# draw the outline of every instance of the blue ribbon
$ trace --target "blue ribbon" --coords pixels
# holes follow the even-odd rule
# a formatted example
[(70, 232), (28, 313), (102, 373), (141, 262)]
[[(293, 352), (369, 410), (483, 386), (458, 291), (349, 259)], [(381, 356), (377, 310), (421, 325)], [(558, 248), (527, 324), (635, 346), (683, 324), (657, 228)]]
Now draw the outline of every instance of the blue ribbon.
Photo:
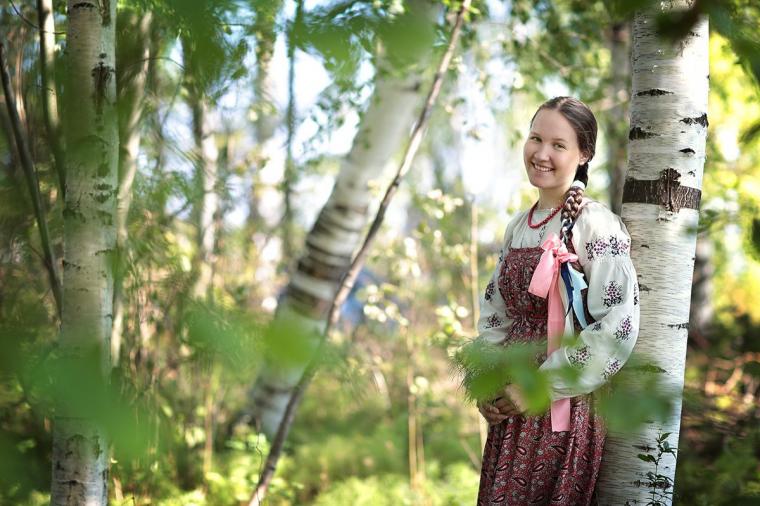
[(568, 313), (572, 308), (582, 329), (585, 329), (588, 325), (585, 316), (582, 297), (582, 290), (587, 288), (587, 284), (582, 273), (570, 267), (568, 263), (562, 263), (560, 272), (567, 291), (568, 303)]

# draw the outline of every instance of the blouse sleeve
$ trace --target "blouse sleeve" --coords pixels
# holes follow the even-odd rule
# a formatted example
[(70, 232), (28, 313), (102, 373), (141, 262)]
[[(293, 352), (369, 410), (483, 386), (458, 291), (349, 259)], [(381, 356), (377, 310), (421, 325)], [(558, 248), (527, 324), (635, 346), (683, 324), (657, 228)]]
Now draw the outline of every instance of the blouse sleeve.
[(498, 286), (498, 280), (505, 257), (511, 244), (512, 234), (520, 215), (516, 215), (507, 227), (505, 233), (497, 264), (493, 274), (480, 300), (480, 314), (477, 326), (478, 335), (477, 339), (483, 339), (493, 344), (502, 344), (506, 338), (507, 331), (512, 322), (506, 312), (506, 306)]
[[(587, 394), (597, 389), (609, 380), (628, 360), (638, 336), (639, 324), (639, 298), (637, 276), (630, 257), (630, 238), (621, 220), (600, 203), (590, 202), (582, 210), (573, 230), (573, 243), (588, 284), (587, 299), (588, 310), (594, 321), (581, 331), (579, 338), (572, 344), (565, 344), (549, 356), (539, 369), (548, 373), (551, 390), (550, 395), (553, 400)], [(573, 367), (579, 374), (575, 375), (562, 374)]]

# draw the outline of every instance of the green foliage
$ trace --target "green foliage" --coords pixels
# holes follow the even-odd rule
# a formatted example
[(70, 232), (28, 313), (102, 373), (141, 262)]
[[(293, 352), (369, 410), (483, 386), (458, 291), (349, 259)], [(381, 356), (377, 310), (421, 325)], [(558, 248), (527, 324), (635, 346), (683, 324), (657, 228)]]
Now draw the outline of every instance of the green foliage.
[(545, 343), (525, 344), (506, 346), (492, 344), (483, 340), (476, 339), (463, 346), (454, 357), (454, 363), (463, 374), (463, 386), (468, 397), (475, 401), (487, 401), (499, 396), (504, 386), (511, 383), (519, 383), (533, 403), (532, 408), (536, 411), (548, 408), (548, 382), (538, 371), (535, 357), (540, 356), (542, 348), (545, 349)]

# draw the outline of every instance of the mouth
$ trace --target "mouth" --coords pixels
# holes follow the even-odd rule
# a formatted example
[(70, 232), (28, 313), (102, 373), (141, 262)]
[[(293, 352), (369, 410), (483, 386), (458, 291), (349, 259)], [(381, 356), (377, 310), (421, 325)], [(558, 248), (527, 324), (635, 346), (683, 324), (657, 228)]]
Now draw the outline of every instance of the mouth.
[(531, 164), (534, 169), (539, 172), (543, 172), (547, 173), (553, 171), (554, 169), (544, 166), (533, 163)]

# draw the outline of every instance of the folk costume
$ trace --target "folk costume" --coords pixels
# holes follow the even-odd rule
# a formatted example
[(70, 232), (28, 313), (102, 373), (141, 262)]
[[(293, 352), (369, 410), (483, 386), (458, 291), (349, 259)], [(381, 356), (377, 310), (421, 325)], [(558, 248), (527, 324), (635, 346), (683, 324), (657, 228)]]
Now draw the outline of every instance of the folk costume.
[[(630, 238), (622, 221), (602, 204), (585, 198), (566, 244), (561, 241), (561, 219), (559, 213), (536, 209), (520, 213), (512, 219), (507, 228), (498, 264), (485, 292), (478, 325), (479, 339), (506, 346), (517, 343), (549, 340), (548, 357), (541, 357), (539, 370), (546, 371), (550, 380), (552, 409), (542, 416), (512, 416), (499, 423), (490, 426), (484, 452), (477, 506), (504, 505), (557, 505), (576, 506), (590, 504), (600, 467), (605, 436), (603, 421), (594, 411), (592, 393), (608, 381), (628, 359), (638, 335), (639, 321), (639, 298), (637, 277), (630, 258)], [(579, 334), (575, 343), (560, 343), (556, 325), (560, 334)], [(579, 377), (572, 381), (558, 371), (576, 368)], [(568, 274), (570, 263), (578, 264), (583, 273)], [(552, 332), (558, 340), (552, 349)]]

